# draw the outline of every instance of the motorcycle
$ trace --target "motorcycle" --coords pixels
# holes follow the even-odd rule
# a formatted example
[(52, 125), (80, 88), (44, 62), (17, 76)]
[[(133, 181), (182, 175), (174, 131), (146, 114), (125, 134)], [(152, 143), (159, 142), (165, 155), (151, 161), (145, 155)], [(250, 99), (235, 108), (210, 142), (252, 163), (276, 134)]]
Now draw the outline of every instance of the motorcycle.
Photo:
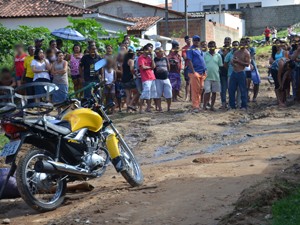
[[(99, 90), (101, 85), (95, 83), (91, 84), (94, 90), (90, 99), (85, 103), (85, 107), (80, 107), (77, 100), (69, 100), (67, 104), (75, 103), (76, 108), (56, 117), (49, 116), (55, 106), (45, 101), (36, 101), (29, 103), (32, 98), (49, 97), (49, 93), (57, 88), (54, 84), (44, 83), (35, 83), (47, 89), (47, 93), (36, 96), (26, 96), (19, 94), (21, 87), (14, 90), (9, 88), (10, 94), (5, 96), (12, 101), (0, 109), (0, 115), (2, 112), (1, 126), (10, 142), (3, 147), (0, 157), (6, 157), (6, 163), (11, 165), (10, 172), (6, 182), (12, 174), (16, 174), (17, 185), (21, 196), (28, 205), (39, 212), (51, 211), (59, 207), (64, 201), (67, 183), (79, 180), (85, 180), (102, 177), (110, 161), (117, 170), (133, 188), (143, 184), (143, 173), (132, 151), (109, 117), (106, 112), (115, 104), (102, 105)], [(13, 98), (21, 98), (21, 107), (14, 106)], [(23, 149), (24, 144), (30, 144), (33, 149)], [(4, 188), (0, 189), (0, 199)], [(33, 85), (25, 83), (26, 87)]]

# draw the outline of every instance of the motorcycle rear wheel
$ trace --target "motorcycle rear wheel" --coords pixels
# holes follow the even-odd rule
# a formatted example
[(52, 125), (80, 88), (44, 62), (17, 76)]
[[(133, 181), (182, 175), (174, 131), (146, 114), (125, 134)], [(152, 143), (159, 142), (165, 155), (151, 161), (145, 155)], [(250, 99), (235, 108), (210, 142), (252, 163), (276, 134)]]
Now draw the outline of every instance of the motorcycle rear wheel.
[(143, 183), (144, 177), (141, 169), (140, 166), (131, 150), (126, 148), (126, 146), (123, 146), (121, 143), (120, 146), (120, 151), (123, 161), (125, 168), (121, 173), (125, 180), (133, 187), (141, 186)]
[(54, 156), (50, 152), (42, 150), (32, 150), (22, 157), (19, 161), (17, 168), (16, 175), (17, 185), (21, 196), (26, 203), (32, 208), (40, 212), (44, 212), (51, 211), (59, 207), (64, 201), (66, 190), (66, 180), (61, 178), (61, 176), (44, 173), (39, 173), (34, 170), (34, 165), (37, 160), (54, 160)]

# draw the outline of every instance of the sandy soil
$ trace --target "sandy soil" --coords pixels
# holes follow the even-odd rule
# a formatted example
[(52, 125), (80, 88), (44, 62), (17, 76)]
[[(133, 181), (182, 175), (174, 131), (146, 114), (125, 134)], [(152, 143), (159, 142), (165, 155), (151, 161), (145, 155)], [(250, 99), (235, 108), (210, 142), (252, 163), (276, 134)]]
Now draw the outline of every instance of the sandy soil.
[(125, 117), (115, 116), (115, 122), (133, 148), (141, 164), (145, 177), (144, 187), (131, 189), (121, 176), (116, 174), (112, 166), (101, 179), (89, 181), (95, 188), (92, 192), (85, 193), (69, 194), (67, 200), (64, 205), (55, 211), (42, 214), (38, 214), (27, 207), (21, 199), (0, 201), (0, 221), (5, 218), (11, 218), (11, 224), (108, 224), (172, 224), (203, 225), (230, 224), (222, 218), (234, 210), (234, 204), (241, 196), (242, 191), (260, 182), (270, 180), (276, 175), (281, 174), (284, 169), (298, 162), (300, 137), (299, 106), (295, 105), (284, 109), (278, 109), (275, 104), (274, 94), (267, 81), (263, 80), (257, 104), (251, 103), (248, 113), (237, 111), (221, 112), (205, 112), (198, 114), (192, 114), (188, 112), (190, 104), (183, 102), (174, 103), (172, 113), (157, 113), (140, 115), (130, 114)]

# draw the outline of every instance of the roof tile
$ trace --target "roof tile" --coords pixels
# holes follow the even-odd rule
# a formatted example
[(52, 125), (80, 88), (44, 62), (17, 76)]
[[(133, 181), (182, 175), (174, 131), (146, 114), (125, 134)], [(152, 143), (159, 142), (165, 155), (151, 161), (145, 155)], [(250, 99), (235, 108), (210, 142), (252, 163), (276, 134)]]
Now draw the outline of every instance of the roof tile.
[(124, 19), (131, 22), (135, 22), (136, 24), (132, 26), (127, 27), (127, 30), (130, 31), (136, 30), (141, 31), (147, 30), (150, 27), (155, 24), (163, 18), (160, 17), (129, 17)]
[(46, 17), (71, 16), (81, 16), (84, 14), (92, 13), (92, 11), (65, 4), (54, 0), (12, 0), (14, 1), (8, 0), (0, 0), (0, 18), (7, 18), (30, 17)]

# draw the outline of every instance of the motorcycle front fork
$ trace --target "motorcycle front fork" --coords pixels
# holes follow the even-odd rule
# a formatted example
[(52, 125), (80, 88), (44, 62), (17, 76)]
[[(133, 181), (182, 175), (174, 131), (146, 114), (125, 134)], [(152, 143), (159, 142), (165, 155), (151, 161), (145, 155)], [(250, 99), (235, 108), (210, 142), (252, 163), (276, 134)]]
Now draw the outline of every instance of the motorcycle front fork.
[(129, 147), (119, 132), (114, 125), (111, 120), (107, 115), (102, 107), (101, 106), (100, 110), (103, 116), (108, 123), (111, 128), (113, 132), (109, 134), (106, 138), (106, 145), (109, 153), (112, 160), (112, 162), (118, 172), (119, 172), (124, 169), (120, 162), (122, 162), (120, 150), (119, 146), (119, 142), (125, 150), (130, 151), (130, 149)]

